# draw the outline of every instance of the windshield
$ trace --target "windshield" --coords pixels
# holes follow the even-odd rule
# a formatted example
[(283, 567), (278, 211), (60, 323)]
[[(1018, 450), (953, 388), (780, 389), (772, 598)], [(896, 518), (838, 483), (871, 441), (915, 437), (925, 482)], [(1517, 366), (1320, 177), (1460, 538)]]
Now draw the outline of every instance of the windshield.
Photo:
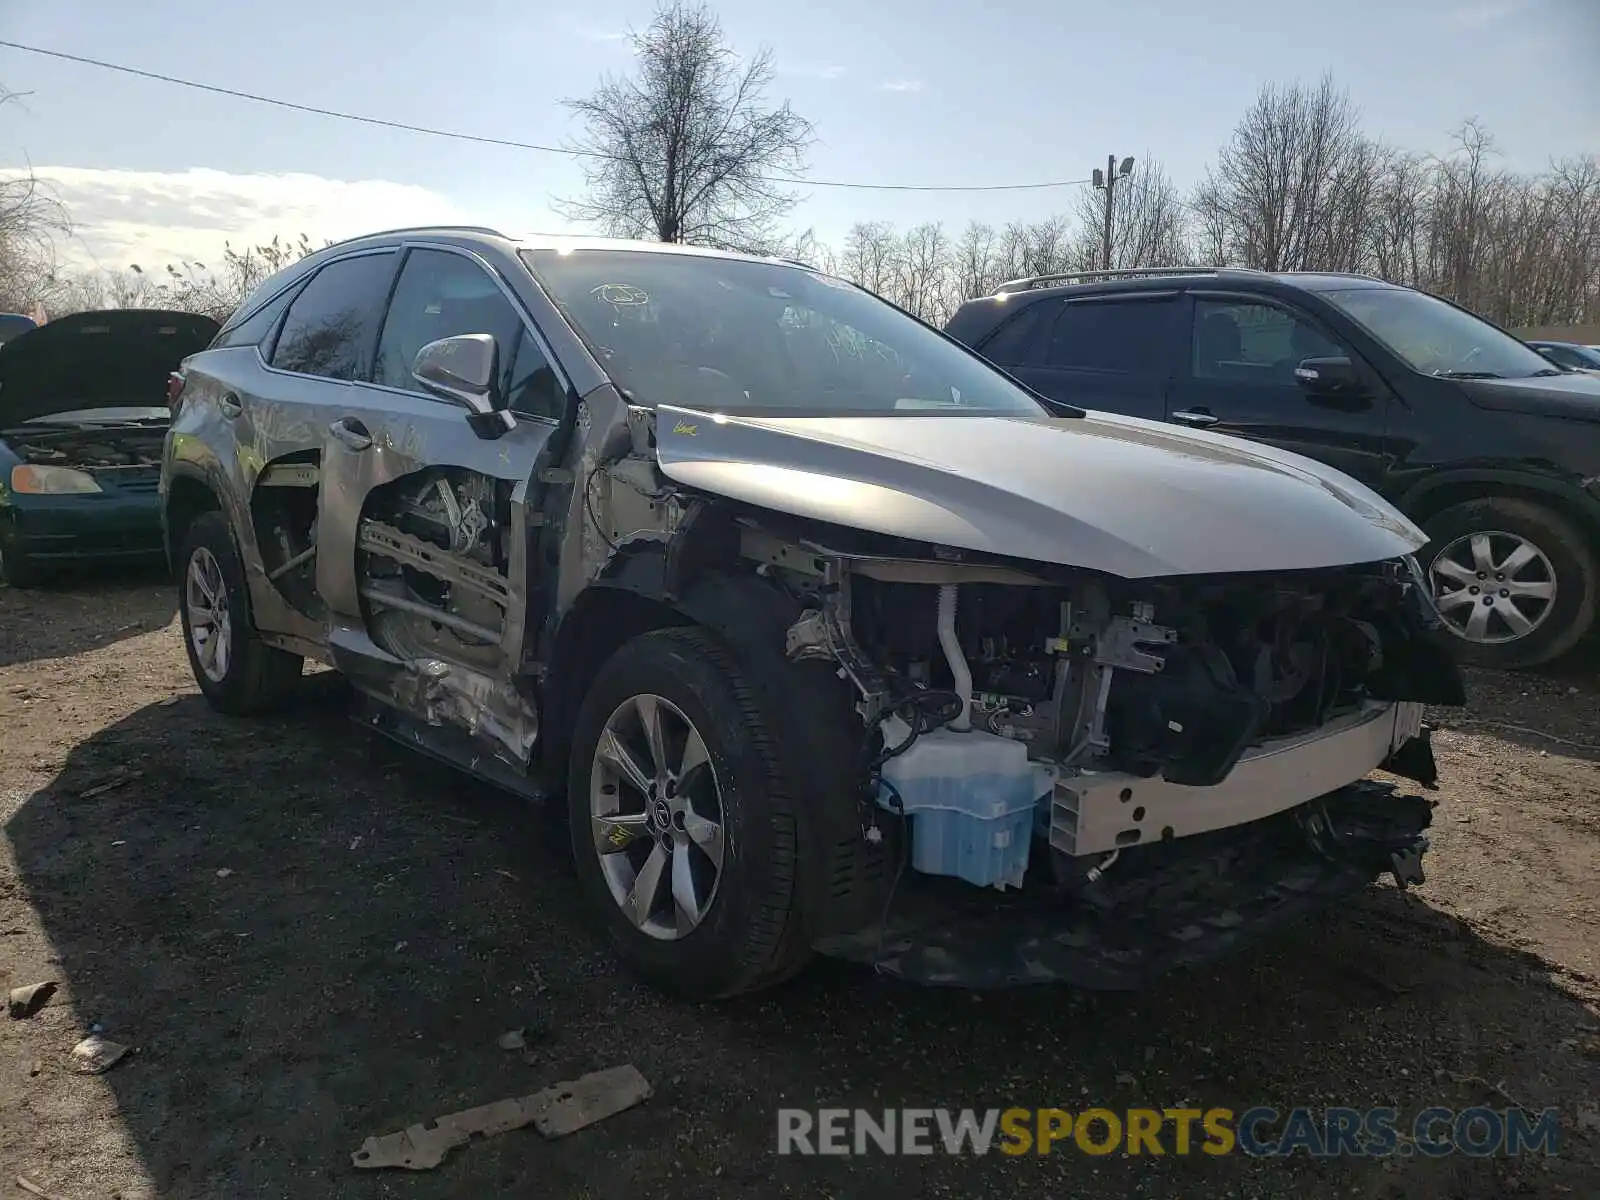
[(1415, 371), (1444, 377), (1521, 378), (1560, 373), (1548, 360), (1523, 343), (1465, 311), (1429, 295), (1401, 288), (1332, 289), (1323, 295)]
[(648, 406), (660, 403), (720, 412), (801, 416), (916, 412), (1043, 415), (1046, 410), (1015, 383), (939, 334), (854, 286), (805, 268), (778, 263), (632, 250), (524, 251), (529, 267), (631, 401)]

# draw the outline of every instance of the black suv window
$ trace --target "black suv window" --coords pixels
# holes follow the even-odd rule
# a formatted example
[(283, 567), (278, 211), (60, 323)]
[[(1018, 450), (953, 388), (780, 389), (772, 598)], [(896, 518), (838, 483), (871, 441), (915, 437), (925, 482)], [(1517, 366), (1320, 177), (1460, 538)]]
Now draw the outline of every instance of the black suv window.
[(1578, 353), (1566, 347), (1558, 346), (1544, 345), (1536, 347), (1545, 357), (1560, 365), (1572, 368), (1581, 368), (1589, 365)]
[(374, 383), (421, 394), (423, 390), (410, 373), (417, 352), (428, 343), (442, 338), (473, 333), (494, 335), (499, 351), (500, 384), (514, 411), (539, 416), (559, 416), (563, 399), (552, 368), (516, 309), (486, 270), (465, 256), (442, 250), (418, 249), (408, 253), (380, 335)]
[(1052, 318), (1059, 312), (1059, 303), (1043, 300), (1009, 316), (989, 339), (981, 344), (980, 352), (993, 362), (1004, 365), (1036, 365), (1043, 362), (1048, 345)]
[(1200, 298), (1196, 300), (1193, 337), (1193, 373), (1196, 378), (1294, 385), (1294, 368), (1305, 358), (1346, 356), (1345, 351), (1309, 322), (1276, 305), (1254, 302)]
[(384, 295), (392, 275), (394, 255), (390, 252), (339, 260), (321, 269), (292, 302), (270, 360), (277, 369), (338, 380), (364, 379), (370, 367), (369, 358)]
[(1156, 300), (1131, 299), (1125, 300), (1068, 302), (1054, 324), (1044, 365), (1062, 368), (1090, 369), (1131, 373), (1159, 373), (1165, 365), (1165, 338), (1175, 306), (1168, 298)]

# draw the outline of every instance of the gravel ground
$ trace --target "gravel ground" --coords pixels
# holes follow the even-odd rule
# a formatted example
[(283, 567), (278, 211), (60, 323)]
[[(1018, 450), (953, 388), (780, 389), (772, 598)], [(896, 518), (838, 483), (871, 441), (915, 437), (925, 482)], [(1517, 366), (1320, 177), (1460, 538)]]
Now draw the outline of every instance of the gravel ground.
[[(51, 977), (63, 986), (38, 1016), (0, 1024), (0, 1194), (21, 1175), (58, 1197), (716, 1197), (1153, 1196), (1481, 1198), (1600, 1195), (1600, 853), (1600, 654), (1537, 677), (1473, 675), (1470, 711), (1447, 714), (1437, 745), (1444, 774), (1427, 886), (1404, 896), (1386, 888), (1224, 965), (1130, 998), (1046, 988), (984, 995), (911, 989), (827, 963), (773, 994), (708, 1009), (671, 1004), (622, 975), (584, 918), (550, 818), (375, 741), (345, 720), (343, 695), (327, 675), (308, 679), (295, 716), (251, 723), (212, 715), (193, 689), (168, 588), (158, 580), (106, 578), (32, 594), (0, 590), (0, 820), (0, 964), (8, 988)], [(777, 1106), (1356, 1106), (1507, 1105), (1563, 1109), (1559, 1158), (1257, 1161), (1240, 1156), (961, 1158), (779, 1159), (773, 1154)], [(657, 1088), (648, 1104), (557, 1142), (519, 1131), (470, 1145), (431, 1173), (355, 1172), (348, 1157), (365, 1136), (631, 1061)], [(137, 1052), (102, 1077), (73, 1074), (66, 1053), (95, 1022)], [(496, 1038), (527, 1026), (530, 1050), (508, 1054)]]

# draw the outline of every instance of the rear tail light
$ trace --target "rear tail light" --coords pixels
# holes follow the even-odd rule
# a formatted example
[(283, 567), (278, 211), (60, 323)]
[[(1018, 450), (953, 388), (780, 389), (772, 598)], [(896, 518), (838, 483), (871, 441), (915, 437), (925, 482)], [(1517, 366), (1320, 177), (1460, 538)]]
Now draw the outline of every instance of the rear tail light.
[(184, 375), (178, 371), (169, 372), (167, 383), (167, 404), (169, 408), (175, 408), (185, 384)]

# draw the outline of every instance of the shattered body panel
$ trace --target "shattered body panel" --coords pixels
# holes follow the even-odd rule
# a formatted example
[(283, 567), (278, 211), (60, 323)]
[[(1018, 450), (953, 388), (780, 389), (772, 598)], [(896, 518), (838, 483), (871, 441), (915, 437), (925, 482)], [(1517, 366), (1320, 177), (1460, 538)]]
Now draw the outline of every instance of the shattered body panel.
[[(221, 509), (238, 543), (257, 631), (267, 645), (328, 660), (366, 697), (361, 718), (378, 731), (530, 797), (565, 786), (583, 699), (609, 659), (638, 636), (680, 625), (711, 631), (760, 701), (795, 724), (774, 735), (795, 767), (796, 907), (812, 947), (924, 982), (995, 984), (1057, 979), (1117, 988), (1224, 952), (1246, 937), (1388, 873), (1416, 883), (1429, 805), (1359, 781), (1379, 765), (1431, 787), (1434, 768), (1419, 707), (1463, 700), (1414, 560), (1424, 535), (1377, 495), (1329, 468), (1258, 445), (1131, 419), (1007, 412), (763, 415), (649, 402), (621, 382), (614, 350), (576, 323), (499, 235), (436, 231), (334, 246), (263, 286), (264, 305), (339, 257), (448, 247), (492, 276), (550, 362), (566, 401), (558, 418), (510, 414), (494, 428), (440, 395), (278, 371), (257, 344), (215, 347), (191, 362), (163, 457), (162, 493), (172, 554), (198, 511)], [(930, 771), (932, 744), (1025, 747), (1030, 824), (1008, 809), (1022, 852), (977, 885), (903, 867), (928, 818), (885, 780)], [(603, 285), (618, 313), (649, 301), (641, 289)], [(958, 836), (1015, 848), (978, 815)]]

